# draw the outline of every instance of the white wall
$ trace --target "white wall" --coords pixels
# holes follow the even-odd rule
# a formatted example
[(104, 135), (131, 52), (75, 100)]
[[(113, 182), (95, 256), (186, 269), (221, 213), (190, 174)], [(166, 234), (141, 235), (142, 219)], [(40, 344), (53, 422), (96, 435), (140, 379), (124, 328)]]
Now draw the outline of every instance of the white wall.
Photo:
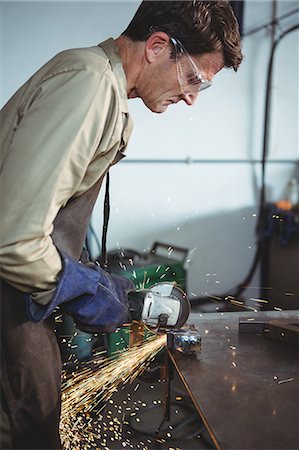
[[(243, 163), (218, 163), (217, 160), (244, 160), (261, 158), (265, 83), (270, 44), (270, 30), (263, 30), (244, 39), (244, 61), (238, 72), (225, 70), (216, 75), (214, 86), (201, 94), (195, 106), (175, 105), (162, 115), (154, 115), (138, 100), (128, 101), (135, 125), (126, 160), (111, 170), (111, 189), (112, 205), (107, 248), (127, 247), (146, 252), (155, 240), (186, 247), (193, 251), (189, 267), (188, 290), (196, 295), (204, 293), (218, 294), (232, 288), (242, 280), (249, 269), (255, 248), (254, 230), (257, 210), (260, 166)], [(13, 93), (35, 70), (56, 53), (66, 48), (94, 45), (110, 36), (117, 37), (126, 26), (140, 2), (82, 2), (9, 2), (1, 2), (2, 23), (1, 30), (1, 84), (4, 88), (1, 93), (1, 104), (5, 103)], [(270, 159), (298, 160), (298, 31), (287, 37), (279, 46), (275, 61), (271, 123)], [(289, 179), (295, 172), (295, 163), (273, 164), (267, 166), (268, 201), (273, 201), (282, 197)], [(271, 15), (271, 3), (267, 1), (247, 1), (245, 11), (245, 31), (267, 22)], [(102, 194), (97, 203), (93, 217), (93, 226), (101, 233)], [(185, 159), (187, 163), (134, 163), (132, 159), (173, 159)], [(278, 14), (297, 8), (296, 1), (278, 1)], [(283, 30), (299, 20), (298, 14), (282, 21)], [(196, 164), (191, 159), (210, 160)], [(256, 287), (259, 282), (257, 278), (253, 283)]]

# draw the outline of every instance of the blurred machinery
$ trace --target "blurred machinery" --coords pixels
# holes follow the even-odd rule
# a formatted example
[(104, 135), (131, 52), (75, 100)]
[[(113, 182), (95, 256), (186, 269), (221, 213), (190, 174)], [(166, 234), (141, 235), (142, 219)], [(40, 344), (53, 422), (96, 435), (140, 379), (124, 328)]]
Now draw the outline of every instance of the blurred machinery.
[(155, 242), (148, 253), (142, 253), (129, 249), (119, 249), (108, 252), (107, 257), (108, 264), (106, 269), (111, 273), (121, 275), (133, 281), (137, 289), (146, 289), (160, 282), (173, 282), (186, 292), (186, 274), (185, 265), (189, 250), (185, 248), (159, 242)]
[(294, 208), (290, 209), (283, 209), (274, 204), (268, 204), (265, 210), (264, 238), (263, 239), (261, 257), (261, 297), (267, 300), (262, 309), (266, 310), (270, 310), (279, 308), (283, 310), (294, 310), (299, 309), (299, 284), (298, 280), (299, 270), (299, 209)]

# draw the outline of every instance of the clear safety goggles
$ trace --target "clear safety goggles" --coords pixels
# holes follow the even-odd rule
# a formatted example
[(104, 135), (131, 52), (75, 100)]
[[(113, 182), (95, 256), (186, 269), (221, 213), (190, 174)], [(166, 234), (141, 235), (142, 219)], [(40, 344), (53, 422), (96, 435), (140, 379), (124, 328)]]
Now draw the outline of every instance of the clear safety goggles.
[(206, 79), (198, 68), (193, 60), (190, 55), (179, 40), (170, 36), (170, 40), (173, 45), (174, 46), (178, 80), (183, 94), (199, 92), (211, 86), (212, 82)]

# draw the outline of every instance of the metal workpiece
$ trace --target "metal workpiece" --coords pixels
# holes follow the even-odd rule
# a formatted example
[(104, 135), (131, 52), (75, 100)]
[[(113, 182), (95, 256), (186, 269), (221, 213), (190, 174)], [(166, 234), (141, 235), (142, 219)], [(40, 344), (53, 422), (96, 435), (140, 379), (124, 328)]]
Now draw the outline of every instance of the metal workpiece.
[(185, 355), (199, 355), (201, 351), (201, 336), (199, 332), (195, 327), (191, 325), (192, 326), (187, 326), (179, 330), (169, 330), (167, 333), (167, 349), (174, 353), (179, 353)]
[(299, 347), (299, 319), (292, 319), (294, 320), (286, 319), (279, 319), (277, 320), (271, 320), (265, 324), (264, 329), (264, 337), (278, 341), (283, 343), (286, 345), (290, 345), (294, 346)]
[(144, 341), (145, 337), (145, 327), (143, 322), (137, 321), (133, 321), (130, 325), (129, 342), (129, 346), (131, 347), (135, 345)]
[(239, 318), (239, 333), (252, 334), (262, 334), (266, 338), (275, 340), (283, 343), (287, 345), (293, 345), (299, 347), (299, 319), (293, 318), (279, 318), (275, 319), (267, 318), (262, 319), (257, 316), (256, 318), (248, 317), (250, 318)]
[(264, 327), (265, 323), (264, 320), (250, 317), (249, 318), (241, 317), (239, 320), (239, 333), (250, 334), (262, 334), (264, 331)]
[(210, 313), (190, 313), (189, 322), (194, 324), (202, 338), (202, 347), (200, 357), (186, 357), (181, 353), (168, 351), (169, 357), (181, 378), (217, 449), (244, 450), (266, 449), (271, 450), (294, 450), (299, 448), (299, 433), (298, 429), (299, 409), (299, 367), (298, 348), (285, 342), (270, 339), (262, 333), (244, 333), (239, 331), (239, 319), (249, 322), (271, 322), (283, 320), (295, 324), (299, 318), (299, 311), (271, 311), (254, 313), (244, 312)]

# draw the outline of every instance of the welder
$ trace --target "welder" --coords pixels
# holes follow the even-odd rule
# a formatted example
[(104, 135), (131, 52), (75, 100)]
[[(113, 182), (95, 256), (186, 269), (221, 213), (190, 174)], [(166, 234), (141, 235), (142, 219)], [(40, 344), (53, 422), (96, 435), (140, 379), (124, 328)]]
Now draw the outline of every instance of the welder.
[(30, 449), (61, 449), (59, 433), (61, 358), (52, 325), (52, 313), (58, 305), (67, 314), (71, 315), (79, 329), (91, 332), (111, 332), (127, 320), (129, 312), (127, 294), (135, 288), (127, 279), (108, 273), (101, 267), (81, 261), (81, 253), (91, 213), (104, 177), (112, 165), (124, 157), (132, 126), (132, 122), (128, 112), (128, 99), (139, 97), (151, 111), (162, 114), (170, 105), (183, 101), (188, 105), (194, 104), (200, 92), (211, 85), (214, 75), (224, 67), (238, 68), (242, 58), (238, 25), (229, 3), (225, 1), (156, 1), (143, 1), (127, 29), (115, 40), (111, 38), (94, 47), (67, 50), (57, 55), (36, 72), (10, 99), (1, 111), (1, 240), (0, 244), (1, 266), (1, 372), (1, 448)]

